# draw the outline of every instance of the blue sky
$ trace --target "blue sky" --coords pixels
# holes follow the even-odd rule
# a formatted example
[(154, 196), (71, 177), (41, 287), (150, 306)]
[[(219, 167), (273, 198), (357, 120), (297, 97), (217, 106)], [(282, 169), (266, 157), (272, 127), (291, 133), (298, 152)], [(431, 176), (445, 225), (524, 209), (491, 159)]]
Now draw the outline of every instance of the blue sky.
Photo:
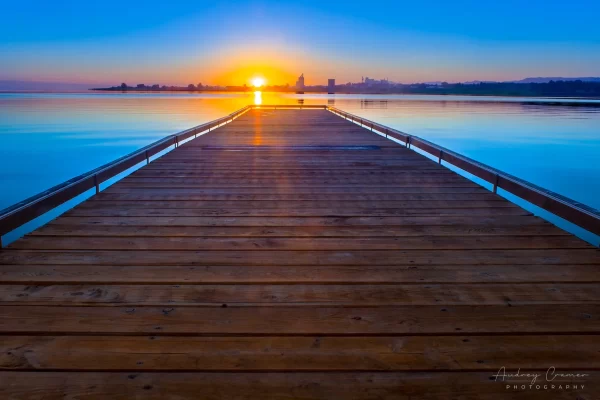
[(329, 77), (335, 77), (339, 82), (358, 81), (362, 75), (405, 82), (439, 80), (456, 81), (482, 79), (507, 80), (531, 76), (600, 76), (600, 24), (596, 21), (600, 11), (600, 1), (583, 0), (571, 3), (535, 0), (486, 2), (480, 0), (407, 2), (321, 1), (240, 1), (236, 2), (174, 1), (114, 1), (92, 2), (24, 0), (3, 5), (3, 22), (0, 26), (0, 80), (27, 80), (117, 84), (121, 82), (170, 84), (205, 83), (242, 84), (253, 75), (264, 75), (270, 83), (292, 83), (295, 76), (304, 71), (308, 84), (319, 83)]

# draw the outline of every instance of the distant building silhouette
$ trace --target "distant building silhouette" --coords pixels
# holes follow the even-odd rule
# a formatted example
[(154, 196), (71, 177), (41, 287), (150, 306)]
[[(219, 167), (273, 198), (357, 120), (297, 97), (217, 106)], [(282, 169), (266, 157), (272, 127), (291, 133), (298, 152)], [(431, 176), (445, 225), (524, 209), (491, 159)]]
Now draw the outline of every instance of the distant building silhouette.
[(372, 79), (368, 77), (364, 77), (363, 80), (363, 85), (364, 83), (367, 87), (380, 86), (388, 86), (390, 83), (388, 79), (376, 80), (378, 79)]
[(296, 82), (296, 87), (297, 93), (303, 94), (305, 89), (305, 79), (303, 73), (301, 75)]
[(328, 79), (328, 94), (334, 94), (335, 92), (335, 79)]

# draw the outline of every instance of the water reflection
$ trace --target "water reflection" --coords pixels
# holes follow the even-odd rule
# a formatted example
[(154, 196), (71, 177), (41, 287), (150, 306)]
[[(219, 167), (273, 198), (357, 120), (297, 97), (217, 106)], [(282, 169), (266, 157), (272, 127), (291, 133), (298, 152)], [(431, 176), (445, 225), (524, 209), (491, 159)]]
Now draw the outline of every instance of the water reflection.
[(427, 139), (470, 157), (596, 208), (600, 208), (600, 101), (594, 106), (579, 101), (578, 106), (567, 106), (564, 101), (546, 106), (546, 99), (526, 99), (491, 97), (384, 95), (352, 95), (336, 94), (334, 98), (324, 94), (295, 94), (259, 92), (242, 93), (154, 94), (146, 93), (0, 94), (0, 136), (3, 145), (0, 149), (0, 208), (6, 207), (48, 188), (113, 160), (165, 136), (226, 115), (249, 104), (282, 104), (331, 105), (366, 118)]
[(376, 108), (374, 109), (381, 108), (387, 108), (388, 102), (387, 100), (375, 100), (363, 99), (365, 100), (361, 100), (361, 108), (365, 109), (372, 108)]
[(255, 91), (254, 94), (254, 105), (262, 105), (262, 92), (260, 91)]

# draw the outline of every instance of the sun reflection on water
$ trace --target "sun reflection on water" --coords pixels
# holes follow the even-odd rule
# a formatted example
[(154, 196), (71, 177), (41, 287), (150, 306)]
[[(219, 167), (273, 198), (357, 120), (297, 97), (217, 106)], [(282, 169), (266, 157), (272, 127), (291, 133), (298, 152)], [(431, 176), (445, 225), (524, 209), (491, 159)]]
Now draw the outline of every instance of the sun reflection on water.
[(254, 94), (254, 104), (257, 105), (261, 105), (262, 103), (262, 92), (260, 91), (255, 91)]

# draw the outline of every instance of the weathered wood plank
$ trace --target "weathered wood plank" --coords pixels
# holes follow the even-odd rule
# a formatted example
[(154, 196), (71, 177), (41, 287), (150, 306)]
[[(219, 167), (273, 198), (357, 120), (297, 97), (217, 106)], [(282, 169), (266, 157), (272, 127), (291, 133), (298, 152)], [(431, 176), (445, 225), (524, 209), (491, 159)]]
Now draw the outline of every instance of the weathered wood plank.
[(427, 177), (440, 178), (449, 176), (453, 176), (454, 172), (448, 169), (442, 169), (436, 168), (428, 169), (422, 168), (410, 170), (399, 170), (395, 171), (382, 168), (375, 170), (360, 168), (338, 170), (334, 169), (290, 170), (281, 169), (269, 170), (261, 170), (250, 167), (242, 170), (232, 167), (229, 169), (221, 169), (209, 168), (199, 171), (188, 171), (184, 170), (156, 168), (152, 169), (141, 168), (129, 175), (129, 177), (148, 178), (152, 177), (163, 178), (186, 178), (191, 177), (200, 179), (213, 177), (218, 178), (246, 178), (249, 176), (260, 178), (270, 178), (274, 179), (285, 178), (309, 178), (313, 177), (338, 178), (360, 178), (373, 176), (382, 177), (401, 177), (405, 178), (414, 177)]
[(12, 249), (45, 250), (156, 250), (204, 250), (208, 251), (219, 250), (301, 250), (312, 251), (335, 250), (350, 250), (358, 248), (365, 250), (408, 250), (419, 249), (442, 250), (503, 249), (594, 249), (591, 245), (573, 236), (519, 236), (515, 235), (505, 236), (439, 236), (415, 237), (310, 237), (303, 238), (261, 237), (164, 237), (62, 236), (35, 236), (31, 235), (8, 247)]
[(178, 193), (172, 194), (167, 191), (157, 192), (153, 194), (145, 194), (139, 191), (134, 191), (130, 193), (113, 193), (101, 192), (89, 200), (94, 202), (103, 201), (202, 201), (225, 202), (240, 202), (251, 201), (258, 202), (267, 201), (271, 202), (308, 201), (357, 201), (370, 202), (371, 206), (373, 202), (390, 201), (406, 202), (425, 201), (489, 201), (502, 200), (498, 196), (491, 193), (446, 193), (418, 194), (412, 193), (404, 194), (400, 193), (382, 194), (295, 194), (264, 193), (248, 194), (218, 194), (202, 193), (194, 194)]
[(425, 186), (435, 184), (448, 184), (459, 187), (473, 187), (477, 185), (458, 175), (433, 175), (419, 176), (407, 175), (403, 176), (395, 175), (384, 177), (378, 175), (354, 176), (310, 177), (272, 176), (256, 177), (251, 172), (244, 176), (227, 178), (215, 176), (206, 178), (202, 177), (195, 178), (191, 177), (144, 177), (128, 176), (121, 181), (121, 186), (140, 185), (169, 185), (174, 186), (178, 185), (187, 186), (219, 186), (238, 185), (242, 187), (256, 185), (269, 185), (274, 186), (287, 183), (299, 186), (309, 185), (316, 186), (322, 185), (333, 186), (360, 184), (364, 186), (380, 185), (401, 186)]
[(148, 216), (195, 217), (208, 216), (289, 216), (293, 217), (310, 216), (417, 216), (453, 216), (470, 215), (487, 216), (510, 215), (516, 216), (525, 215), (531, 215), (531, 213), (518, 207), (502, 207), (468, 208), (468, 204), (461, 208), (416, 208), (410, 209), (388, 208), (304, 208), (294, 209), (284, 208), (280, 209), (276, 208), (245, 209), (231, 208), (209, 208), (187, 209), (138, 208), (133, 205), (116, 208), (95, 208), (77, 207), (65, 214), (69, 216), (86, 216), (90, 217), (99, 216), (129, 217)]
[(513, 283), (600, 282), (597, 265), (566, 265), (558, 267), (550, 267), (542, 265), (449, 265), (425, 266), (382, 266), (378, 265), (344, 266), (276, 266), (222, 265), (218, 266), (142, 265), (138, 266), (108, 265), (3, 265), (0, 269), (0, 283), (19, 283), (31, 285), (46, 284), (83, 284), (87, 283), (104, 284), (120, 283), (155, 284), (245, 284), (284, 283), (289, 284), (310, 283), (329, 284), (333, 283), (348, 284), (362, 283), (377, 284), (404, 283)]
[(236, 180), (232, 179), (228, 180), (214, 179), (206, 180), (202, 179), (192, 180), (193, 179), (167, 178), (162, 179), (154, 178), (126, 178), (119, 184), (123, 188), (217, 188), (237, 187), (275, 189), (279, 187), (294, 186), (300, 189), (305, 188), (315, 188), (318, 190), (322, 188), (330, 188), (345, 187), (354, 188), (358, 186), (368, 191), (370, 188), (383, 186), (387, 188), (429, 187), (433, 187), (446, 183), (448, 187), (461, 188), (469, 188), (476, 187), (474, 183), (457, 180), (448, 183), (440, 179), (406, 180), (400, 181), (399, 179), (395, 180), (377, 179), (366, 180), (354, 179), (334, 179), (328, 180), (324, 179), (318, 180), (301, 179), (296, 181), (282, 178), (279, 182), (268, 179), (245, 179), (241, 178)]
[(440, 186), (421, 186), (403, 187), (386, 185), (365, 187), (355, 185), (337, 186), (331, 186), (331, 185), (318, 187), (282, 185), (278, 186), (268, 185), (263, 185), (259, 187), (253, 187), (237, 186), (208, 188), (192, 187), (187, 188), (175, 187), (155, 187), (132, 186), (126, 187), (119, 184), (106, 188), (102, 193), (122, 193), (133, 194), (137, 193), (152, 194), (162, 194), (166, 193), (179, 194), (269, 194), (318, 194), (322, 195), (335, 194), (392, 194), (397, 193), (418, 194), (441, 193), (482, 193), (489, 194), (489, 191), (481, 187), (457, 187), (448, 185)]
[(543, 224), (525, 224), (513, 226), (444, 225), (403, 226), (399, 225), (383, 226), (246, 226), (203, 226), (200, 231), (198, 226), (150, 225), (119, 225), (120, 220), (114, 221), (114, 225), (102, 224), (86, 224), (87, 219), (81, 217), (78, 224), (63, 225), (55, 224), (50, 224), (32, 232), (30, 236), (82, 236), (99, 237), (104, 236), (127, 237), (198, 237), (253, 237), (341, 237), (356, 238), (379, 237), (466, 236), (473, 236), (484, 237), (521, 236), (526, 235), (530, 237), (559, 236), (569, 237), (568, 233), (554, 227)]
[(164, 306), (237, 305), (280, 306), (284, 305), (343, 306), (448, 305), (514, 305), (537, 304), (600, 304), (600, 284), (595, 283), (581, 284), (566, 283), (538, 284), (456, 284), (366, 285), (309, 285), (305, 284), (289, 285), (121, 285), (117, 284), (109, 285), (0, 285), (0, 304), (41, 305), (93, 305)]
[[(118, 200), (107, 201), (97, 201), (91, 200), (81, 204), (77, 209), (101, 209), (105, 208), (118, 209), (126, 209), (132, 207), (144, 208), (183, 209), (212, 209), (216, 208), (253, 209), (274, 209), (281, 210), (312, 209), (342, 207), (350, 209), (372, 207), (373, 203), (369, 201), (355, 201), (351, 200), (337, 201), (330, 200), (314, 201), (266, 201), (186, 201), (182, 200), (176, 201), (171, 200), (165, 201), (144, 201), (138, 200), (134, 202)], [(440, 200), (392, 201), (381, 201), (377, 202), (377, 208), (388, 209), (392, 208), (403, 209), (417, 209), (476, 208), (517, 208), (516, 206), (503, 200), (497, 199), (493, 200)]]
[(291, 398), (306, 400), (329, 400), (336, 399), (359, 400), (410, 400), (414, 399), (433, 400), (502, 400), (508, 398), (516, 400), (593, 400), (600, 397), (600, 389), (594, 384), (600, 376), (597, 371), (579, 371), (585, 378), (562, 378), (561, 383), (556, 382), (554, 388), (548, 387), (543, 390), (507, 387), (507, 382), (495, 381), (492, 372), (391, 372), (369, 373), (351, 372), (326, 373), (321, 372), (307, 373), (144, 373), (118, 372), (79, 373), (67, 372), (7, 372), (0, 373), (0, 394), (10, 399), (37, 400), (62, 400), (69, 398), (127, 400), (136, 399), (163, 400), (168, 396), (176, 394), (178, 400), (197, 400), (200, 395), (203, 400), (261, 399), (287, 400)]
[[(344, 337), (189, 337), (152, 336), (146, 337), (124, 336), (3, 336), (0, 345), (0, 370), (63, 370), (196, 371), (304, 371), (308, 370), (335, 371), (399, 371), (440, 370), (449, 371), (472, 370), (496, 372), (503, 368), (510, 370), (539, 370), (545, 372), (551, 365), (559, 370), (592, 370), (600, 368), (600, 335), (549, 335), (545, 336), (450, 336)], [(515, 359), (514, 354), (519, 354), (519, 359)]]
[(0, 265), (9, 264), (25, 265), (29, 264), (48, 265), (68, 264), (75, 265), (234, 265), (284, 266), (297, 265), (457, 265), (567, 265), (577, 264), (586, 265), (600, 265), (600, 251), (593, 249), (502, 250), (465, 250), (461, 251), (449, 250), (356, 250), (334, 251), (291, 251), (269, 250), (239, 251), (138, 251), (134, 250), (124, 251), (55, 251), (15, 250), (7, 249), (0, 253)]
[(436, 335), (501, 334), (600, 334), (600, 305), (594, 304), (576, 305), (555, 305), (421, 306), (417, 305), (385, 307), (284, 307), (221, 307), (136, 307), (14, 306), (0, 305), (0, 333), (17, 335), (44, 334), (70, 335), (75, 334), (188, 335), (192, 336), (203, 335), (338, 335), (342, 336), (373, 335)]
[(539, 218), (530, 215), (514, 216), (474, 216), (470, 215), (456, 216), (366, 216), (349, 217), (337, 216), (313, 217), (247, 217), (243, 216), (211, 217), (74, 217), (64, 215), (59, 218), (50, 222), (48, 226), (76, 226), (85, 225), (112, 226), (143, 226), (162, 227), (166, 226), (189, 227), (252, 227), (267, 227), (271, 228), (280, 227), (332, 227), (349, 228), (371, 226), (400, 227), (422, 228), (420, 227), (440, 226), (448, 228), (467, 225), (483, 232), (502, 227), (519, 227), (533, 224), (547, 227), (549, 231), (553, 229), (553, 226)]

